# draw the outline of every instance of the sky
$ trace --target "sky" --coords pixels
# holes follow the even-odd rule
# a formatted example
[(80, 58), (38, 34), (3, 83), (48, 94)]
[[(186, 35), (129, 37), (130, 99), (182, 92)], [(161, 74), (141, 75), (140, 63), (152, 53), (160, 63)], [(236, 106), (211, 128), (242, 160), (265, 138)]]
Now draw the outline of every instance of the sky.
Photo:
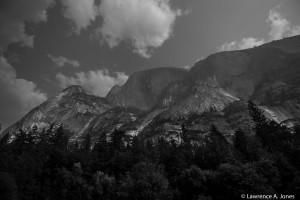
[(131, 73), (157, 67), (176, 67), (189, 69), (196, 61), (216, 52), (250, 48), (274, 40), (300, 34), (300, 0), (146, 0), (0, 0), (0, 122), (2, 126), (2, 130), (18, 120), (34, 107), (60, 92), (64, 88), (75, 84), (82, 85), (89, 93), (104, 97), (115, 84), (124, 84)]

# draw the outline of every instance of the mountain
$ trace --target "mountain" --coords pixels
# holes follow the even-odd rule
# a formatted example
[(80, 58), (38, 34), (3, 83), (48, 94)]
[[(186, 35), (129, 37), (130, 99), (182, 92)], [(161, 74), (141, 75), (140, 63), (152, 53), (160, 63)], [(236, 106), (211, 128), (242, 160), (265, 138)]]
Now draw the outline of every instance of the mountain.
[(134, 73), (129, 77), (127, 82), (122, 86), (117, 86), (113, 87), (111, 91), (107, 94), (106, 98), (108, 102), (115, 106), (130, 107), (135, 107), (142, 110), (148, 110), (152, 108), (157, 104), (160, 97), (163, 93), (164, 89), (171, 83), (180, 80), (184, 79), (188, 73), (188, 71), (184, 69), (176, 68), (156, 68), (148, 70)]
[(289, 126), (293, 126), (300, 123), (300, 72), (299, 63), (300, 49), (300, 36), (296, 36), (278, 41), (271, 42), (262, 46), (244, 50), (221, 52), (211, 55), (195, 64), (188, 74), (186, 78), (170, 84), (165, 90), (163, 100), (160, 104), (166, 106), (165, 110), (154, 118), (147, 128), (139, 135), (145, 139), (150, 138), (155, 141), (159, 135), (165, 135), (168, 137), (178, 137), (181, 130), (180, 125), (185, 124), (189, 130), (198, 132), (197, 134), (208, 133), (211, 124), (215, 125), (221, 130), (230, 138), (234, 133), (237, 128), (241, 128), (247, 132), (251, 132), (252, 123), (247, 110), (247, 100), (251, 100), (258, 104), (268, 118), (274, 120), (279, 123), (283, 123)]
[(19, 129), (29, 129), (35, 124), (40, 129), (48, 126), (52, 123), (57, 124), (62, 123), (70, 132), (74, 133), (74, 137), (82, 133), (88, 126), (95, 116), (99, 115), (110, 109), (111, 107), (104, 99), (86, 93), (81, 86), (72, 86), (65, 89), (57, 95), (51, 98), (37, 107), (33, 109), (19, 121), (4, 131), (4, 133), (12, 133)]
[(230, 139), (237, 128), (241, 128), (250, 133), (252, 124), (247, 108), (247, 101), (251, 100), (257, 104), (264, 110), (267, 117), (281, 123), (293, 126), (300, 123), (300, 36), (295, 36), (248, 49), (236, 51), (219, 52), (211, 55), (195, 64), (191, 70), (176, 68), (156, 68), (133, 73), (124, 85), (115, 85), (104, 98), (97, 97), (87, 93), (79, 86), (71, 86), (34, 109), (19, 121), (4, 131), (4, 134), (13, 132), (20, 128), (27, 129), (36, 123), (40, 128), (53, 123), (63, 123), (66, 128), (72, 132), (70, 140), (81, 140), (85, 134), (89, 133), (95, 138), (103, 131), (110, 133), (116, 128), (124, 131), (129, 135), (138, 135), (143, 138), (156, 140), (161, 135), (178, 138), (183, 124), (190, 130), (201, 136), (207, 133), (211, 124), (215, 124)]

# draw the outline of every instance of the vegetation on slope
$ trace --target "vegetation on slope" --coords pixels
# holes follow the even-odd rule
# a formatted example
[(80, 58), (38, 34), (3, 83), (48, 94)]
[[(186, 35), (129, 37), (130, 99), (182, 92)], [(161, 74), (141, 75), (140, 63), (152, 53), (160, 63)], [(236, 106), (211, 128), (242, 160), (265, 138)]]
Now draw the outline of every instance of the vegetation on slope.
[(217, 127), (212, 126), (209, 135), (201, 145), (196, 143), (187, 129), (183, 129), (180, 142), (172, 141), (168, 142), (161, 138), (156, 145), (149, 141), (145, 143), (137, 137), (133, 137), (130, 144), (124, 144), (124, 132), (116, 130), (108, 142), (105, 132), (101, 133), (96, 145), (91, 149), (90, 134), (86, 136), (84, 144), (80, 146), (68, 144), (68, 133), (61, 127), (56, 128), (52, 126), (39, 133), (36, 127), (26, 133), (20, 129), (15, 140), (7, 144), (8, 136), (1, 139), (0, 144), (0, 199), (23, 199), (27, 200), (58, 199), (92, 199), (151, 200), (184, 199), (240, 199), (242, 194), (290, 194), (300, 198), (300, 128), (291, 129), (272, 121), (268, 121), (258, 107), (249, 101), (249, 111), (255, 126), (255, 135), (250, 135), (240, 130), (236, 131), (234, 143), (229, 143)]

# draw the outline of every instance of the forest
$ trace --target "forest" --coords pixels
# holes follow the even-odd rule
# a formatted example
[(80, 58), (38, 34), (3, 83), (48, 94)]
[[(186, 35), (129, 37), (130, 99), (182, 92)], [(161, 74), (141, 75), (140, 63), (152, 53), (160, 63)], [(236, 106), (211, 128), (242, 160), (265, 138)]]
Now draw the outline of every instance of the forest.
[(123, 144), (124, 131), (115, 130), (111, 135), (111, 139), (107, 141), (107, 132), (99, 133), (100, 137), (91, 149), (91, 135), (87, 135), (82, 145), (70, 145), (68, 141), (68, 131), (62, 126), (56, 128), (52, 125), (40, 132), (35, 125), (30, 131), (19, 130), (14, 140), (10, 142), (8, 134), (0, 140), (0, 200), (7, 200), (108, 200), (203, 200), (242, 199), (243, 195), (279, 195), (284, 195), (288, 199), (295, 199), (300, 198), (300, 127), (289, 128), (267, 119), (259, 108), (254, 103), (248, 102), (248, 109), (253, 121), (253, 134), (246, 133), (240, 129), (236, 131), (234, 141), (230, 142), (223, 136), (222, 131), (212, 126), (208, 137), (202, 142), (195, 141), (190, 137), (189, 130), (183, 129), (180, 143), (174, 140), (166, 141), (162, 136), (157, 143), (147, 142), (138, 137), (133, 137), (130, 144)]

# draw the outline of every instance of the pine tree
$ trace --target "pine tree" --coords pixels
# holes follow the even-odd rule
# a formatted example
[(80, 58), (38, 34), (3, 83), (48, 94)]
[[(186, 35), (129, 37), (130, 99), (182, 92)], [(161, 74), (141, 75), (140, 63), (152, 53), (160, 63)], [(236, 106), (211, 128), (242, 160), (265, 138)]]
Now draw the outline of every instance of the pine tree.
[(32, 145), (35, 145), (38, 141), (39, 143), (39, 138), (38, 127), (35, 125), (34, 124), (29, 132), (28, 131), (27, 138), (27, 142)]
[(146, 151), (153, 151), (154, 147), (153, 142), (151, 140), (147, 140), (146, 142), (145, 149), (146, 147)]
[(132, 140), (131, 150), (133, 154), (137, 156), (141, 155), (142, 151), (143, 151), (143, 147), (142, 143), (138, 137), (136, 136), (134, 136)]
[(5, 134), (0, 140), (0, 149), (5, 147), (7, 145), (9, 137), (9, 133)]
[(20, 153), (26, 150), (27, 150), (28, 146), (27, 139), (27, 135), (25, 131), (21, 129), (17, 130), (19, 131), (16, 131), (15, 137), (16, 135), (15, 141), (14, 139), (13, 144), (14, 150), (17, 152), (15, 153)]
[(260, 139), (263, 145), (264, 146), (269, 148), (270, 149), (278, 151), (279, 150), (286, 144), (284, 143), (289, 143), (292, 137), (291, 131), (284, 125), (278, 124), (277, 122), (273, 121), (267, 120), (262, 111), (253, 103), (249, 101), (249, 112), (252, 118), (255, 125), (256, 136)]
[(122, 151), (124, 147), (123, 143), (123, 139), (125, 132), (123, 131), (115, 130), (111, 135), (110, 149), (113, 154), (117, 152), (121, 152)]
[(68, 137), (62, 125), (60, 125), (54, 133), (52, 137), (52, 142), (54, 146), (62, 150), (66, 150), (67, 149), (68, 141)]
[(269, 122), (268, 121), (259, 107), (256, 106), (253, 102), (249, 101), (248, 100), (248, 105), (249, 113), (255, 125), (255, 128), (256, 136), (260, 138), (263, 145), (265, 146), (271, 143), (272, 141), (272, 136), (270, 132), (269, 126)]
[(229, 162), (231, 161), (233, 157), (233, 153), (230, 145), (227, 140), (223, 135), (217, 128), (215, 125), (212, 125), (211, 127), (210, 136), (207, 141), (206, 144), (206, 150), (209, 155), (208, 156), (208, 160), (209, 158), (212, 165), (212, 168), (214, 168), (218, 165), (222, 163)]
[(234, 147), (238, 150), (245, 156), (247, 156), (247, 137), (245, 132), (239, 128), (236, 132), (235, 135)]
[(187, 148), (191, 148), (191, 141), (192, 141), (190, 137), (189, 131), (187, 129), (185, 124), (182, 124), (181, 140), (181, 142), (182, 146)]
[(84, 140), (84, 149), (83, 147), (84, 151), (89, 152), (91, 148), (91, 137), (89, 133), (87, 133)]

